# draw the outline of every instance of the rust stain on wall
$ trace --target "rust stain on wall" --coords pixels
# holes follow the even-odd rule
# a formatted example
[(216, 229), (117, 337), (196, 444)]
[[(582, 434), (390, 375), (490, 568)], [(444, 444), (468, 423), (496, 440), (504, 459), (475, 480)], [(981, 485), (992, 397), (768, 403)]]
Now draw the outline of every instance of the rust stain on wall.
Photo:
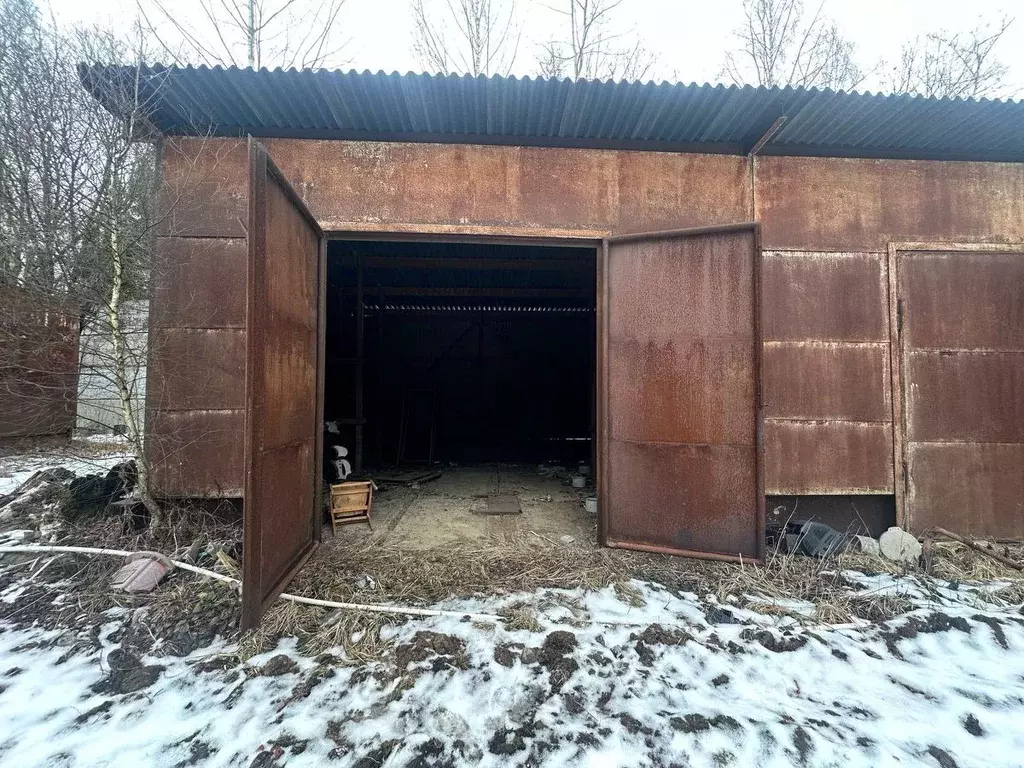
[(1022, 539), (1024, 532), (1024, 444), (962, 443), (911, 443), (908, 447), (908, 491), (906, 503), (912, 513), (911, 524), (914, 531), (921, 531), (938, 524), (966, 534)]
[(889, 347), (887, 343), (847, 344), (828, 342), (774, 342), (765, 344), (763, 355), (764, 376), (763, 397), (766, 418), (779, 417), (810, 420), (833, 419), (860, 421), (891, 422), (892, 416), (890, 396)]
[(730, 156), (495, 146), (319, 141), (269, 139), (267, 149), (325, 229), (355, 229), (382, 223), (403, 230), (411, 225), (488, 228), (502, 233), (512, 229), (524, 233), (576, 232), (588, 235), (739, 222), (749, 219), (750, 201), (746, 158)]
[(888, 341), (885, 261), (882, 255), (873, 253), (769, 252), (764, 253), (763, 263), (764, 313), (764, 337), (766, 341)]
[(828, 421), (812, 422), (765, 419), (766, 486), (770, 495), (884, 494), (893, 492), (892, 425), (887, 424)]
[(826, 158), (764, 157), (758, 159), (756, 184), (757, 218), (762, 222), (765, 247), (796, 250), (883, 251), (889, 241), (928, 240), (998, 242), (1019, 242), (1024, 240), (1024, 163), (954, 162)]
[(1024, 251), (1001, 253), (971, 252), (915, 252), (912, 257), (903, 259), (900, 268), (900, 277), (905, 295), (914, 297), (904, 303), (905, 343), (920, 349), (944, 349), (1005, 350), (1024, 349), (1024, 302), (1021, 285), (1024, 280)]

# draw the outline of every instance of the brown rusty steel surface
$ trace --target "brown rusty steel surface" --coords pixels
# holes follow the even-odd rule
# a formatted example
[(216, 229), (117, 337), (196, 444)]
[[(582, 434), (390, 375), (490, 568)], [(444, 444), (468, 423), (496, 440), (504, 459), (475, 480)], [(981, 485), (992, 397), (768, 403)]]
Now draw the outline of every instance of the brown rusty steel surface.
[[(244, 407), (244, 389), (237, 385), (245, 376), (245, 330), (226, 329), (155, 328), (150, 335), (151, 350), (148, 375), (155, 378), (149, 394), (152, 407), (163, 410), (240, 409)], [(195, 361), (204, 361), (198, 366)]]
[(966, 534), (1010, 538), (1024, 535), (1024, 253), (991, 252), (977, 246), (953, 245), (940, 251), (925, 244), (921, 249), (893, 247), (896, 274), (895, 314), (898, 320), (899, 407), (905, 438), (899, 442), (906, 471), (900, 475), (905, 487), (898, 500), (900, 518), (915, 532), (937, 525)]
[(913, 441), (955, 441), (1024, 443), (1024, 345), (1018, 353), (910, 351), (904, 358), (905, 377), (913, 384), (906, 396), (907, 416), (907, 439)]
[(766, 489), (770, 495), (876, 494), (893, 492), (893, 455), (892, 428), (890, 424), (828, 421), (792, 421), (765, 419), (765, 451)]
[(321, 425), (317, 423), (321, 326), (321, 231), (258, 143), (250, 141), (249, 256), (247, 320), (245, 468), (242, 627), (258, 626), (264, 607), (277, 595), (315, 546), (318, 486), (316, 450)]
[(152, 467), (154, 487), (162, 497), (180, 497), (237, 498), (243, 495), (244, 410), (190, 410), (178, 411), (152, 410), (147, 413), (147, 449)]
[(69, 433), (74, 427), (76, 415), (79, 332), (79, 314), (71, 308), (49, 298), (36, 296), (17, 289), (6, 289), (0, 293), (0, 437), (38, 436)]
[(757, 164), (756, 187), (757, 217), (762, 223), (765, 248), (850, 251), (854, 250), (883, 251), (890, 240), (928, 240), (1014, 242), (1024, 241), (1024, 164), (820, 158), (760, 157)]
[(267, 141), (268, 150), (326, 230), (352, 230), (382, 228), (387, 231), (419, 231), (588, 237), (620, 232), (743, 221), (749, 218), (750, 200), (746, 158), (727, 156), (466, 145), (445, 145), (276, 139)]
[[(159, 196), (159, 227), (152, 280), (150, 365), (147, 378), (147, 450), (153, 469), (155, 494), (166, 497), (237, 497), (242, 495), (242, 470), (246, 281), (247, 153), (243, 140), (168, 139), (162, 141), (162, 184)], [(206, 333), (198, 329), (224, 329)]]
[(763, 392), (766, 423), (766, 489), (769, 494), (860, 494), (891, 493), (893, 488), (892, 414), (886, 259), (878, 253), (779, 251), (764, 253), (764, 312), (765, 334)]
[(1024, 252), (915, 252), (912, 257), (903, 259), (899, 270), (903, 293), (913, 295), (913, 302), (906, 301), (903, 306), (905, 343), (919, 349), (1024, 350), (1024, 303), (1021, 299), (1021, 282), (1024, 278)]
[(1024, 540), (1024, 443), (910, 443), (907, 456), (909, 481), (906, 503), (911, 515), (911, 527), (917, 532), (935, 526), (941, 526), (960, 533)]
[(878, 253), (771, 252), (766, 251), (763, 256), (764, 334), (765, 341), (795, 341), (816, 340), (858, 342), (865, 341), (888, 341), (885, 259)]
[(162, 147), (162, 182), (159, 197), (160, 216), (158, 220), (158, 234), (166, 236), (244, 238), (246, 234), (248, 184), (246, 170), (246, 142), (236, 139), (166, 138)]
[[(386, 237), (555, 237), (574, 244), (610, 233), (745, 220), (753, 206), (748, 158), (655, 152), (273, 139), (272, 150), (286, 176), (327, 229), (387, 233)], [(889, 240), (1024, 240), (1024, 166), (996, 163), (847, 160), (824, 158), (759, 157), (755, 177), (757, 212), (764, 221), (766, 243), (787, 251), (764, 255), (765, 338), (776, 341), (884, 341), (890, 331), (884, 308), (888, 270), (877, 255)], [(241, 295), (238, 248), (246, 234), (247, 188), (245, 143), (236, 139), (167, 139), (163, 149), (162, 233), (182, 236), (160, 242), (180, 268), (177, 292), (154, 274), (156, 293), (151, 308), (158, 327), (235, 327)], [(977, 335), (969, 344), (1001, 349), (1014, 342), (1018, 322), (1004, 323), (959, 287), (963, 278), (932, 280), (930, 267), (921, 276), (933, 282), (922, 291), (935, 302), (964, 304), (954, 315), (971, 318), (951, 321)], [(953, 260), (947, 268), (964, 271), (989, 297), (1015, 285), (995, 269)], [(216, 486), (193, 484), (189, 495), (210, 495), (241, 481), (225, 467)], [(190, 457), (183, 449), (180, 471), (210, 477), (199, 448)], [(953, 340), (951, 326), (927, 330), (915, 318), (914, 331)], [(822, 452), (836, 454), (822, 431)], [(857, 465), (870, 458), (856, 455), (849, 460)], [(196, 368), (211, 361), (194, 358)], [(836, 457), (837, 479), (844, 473)]]
[(760, 557), (758, 429), (758, 350), (755, 305), (759, 259), (756, 225), (737, 230), (611, 239), (604, 266), (602, 314), (603, 351), (601, 508), (607, 544), (615, 546), (638, 546), (735, 556)]
[(247, 244), (245, 239), (160, 237), (157, 240), (153, 278), (152, 309), (150, 321), (152, 327), (195, 328), (245, 328), (245, 313)]
[(763, 352), (763, 404), (766, 418), (779, 417), (812, 420), (833, 419), (867, 422), (891, 422), (889, 352), (888, 343), (849, 344), (826, 342), (775, 342), (765, 344)]

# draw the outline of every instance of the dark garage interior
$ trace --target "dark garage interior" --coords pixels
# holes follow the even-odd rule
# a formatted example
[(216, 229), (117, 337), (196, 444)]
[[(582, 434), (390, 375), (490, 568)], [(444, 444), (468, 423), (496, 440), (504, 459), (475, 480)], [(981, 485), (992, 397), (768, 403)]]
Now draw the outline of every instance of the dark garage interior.
[(324, 418), (338, 426), (326, 442), (345, 445), (355, 471), (401, 466), (498, 462), (590, 462), (594, 414), (596, 248), (524, 244), (426, 241), (333, 240), (328, 243)]

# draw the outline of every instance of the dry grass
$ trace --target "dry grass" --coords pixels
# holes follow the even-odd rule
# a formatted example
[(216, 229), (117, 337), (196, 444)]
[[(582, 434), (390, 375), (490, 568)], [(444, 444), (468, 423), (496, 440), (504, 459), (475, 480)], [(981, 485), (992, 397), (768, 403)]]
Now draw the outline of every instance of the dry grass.
[[(769, 552), (764, 564), (731, 564), (591, 547), (565, 547), (535, 536), (513, 542), (472, 543), (424, 551), (403, 551), (376, 543), (361, 547), (322, 545), (298, 575), (287, 591), (310, 597), (348, 602), (429, 605), (446, 599), (530, 593), (545, 588), (596, 590), (610, 585), (625, 604), (642, 606), (643, 595), (629, 583), (633, 579), (661, 584), (673, 591), (716, 596), (723, 604), (731, 597), (757, 611), (807, 619), (788, 602), (803, 600), (813, 605), (813, 620), (840, 624), (856, 617), (880, 622), (911, 609), (904, 597), (853, 594), (841, 572), (847, 570), (903, 576), (915, 570), (875, 557), (849, 553), (821, 560)], [(60, 578), (85, 585), (76, 590), (74, 610), (88, 615), (116, 604), (146, 605), (155, 629), (184, 617), (190, 620), (207, 615), (219, 619), (218, 611), (237, 612), (237, 596), (232, 590), (180, 574), (146, 598), (134, 599), (112, 594), (106, 586), (116, 560), (62, 557), (53, 564), (47, 580)], [(315, 654), (337, 646), (343, 649), (350, 664), (384, 657), (391, 645), (380, 637), (382, 628), (404, 621), (403, 617), (356, 611), (330, 612), (320, 608), (279, 601), (267, 612), (261, 629), (244, 637), (238, 654), (245, 658), (274, 646), (281, 635), (297, 636), (304, 650)], [(198, 540), (207, 554), (204, 565), (223, 571), (225, 557), (218, 561), (216, 553), (222, 549), (236, 556), (240, 530), (236, 509), (224, 506), (172, 512), (169, 527), (156, 540), (144, 533), (126, 535), (123, 518), (94, 519), (68, 529), (62, 539), (67, 543), (135, 549), (156, 549), (179, 558)], [(1024, 575), (954, 542), (935, 542), (934, 571), (939, 578), (960, 581), (1006, 580), (1011, 584), (996, 595), (1008, 604), (1024, 602)], [(509, 628), (540, 631), (536, 605), (511, 605), (504, 611)], [(585, 613), (569, 606), (574, 620), (587, 621)]]
[[(941, 540), (935, 540), (934, 545), (934, 575), (940, 578), (958, 581), (984, 581), (1003, 580), (1015, 582), (1024, 582), (1024, 571), (1018, 571), (957, 542)], [(1005, 547), (996, 545), (996, 552), (1022, 562), (1020, 546)]]

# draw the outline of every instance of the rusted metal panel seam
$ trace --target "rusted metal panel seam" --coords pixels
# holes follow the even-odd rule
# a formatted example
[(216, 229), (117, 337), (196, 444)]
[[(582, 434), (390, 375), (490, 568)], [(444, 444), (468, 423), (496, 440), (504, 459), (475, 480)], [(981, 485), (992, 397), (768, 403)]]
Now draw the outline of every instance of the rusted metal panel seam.
[(162, 407), (147, 409), (151, 414), (238, 414), (245, 413), (245, 408), (177, 408), (161, 406)]
[(840, 418), (802, 417), (776, 416), (769, 416), (764, 418), (766, 423), (777, 423), (781, 424), (788, 423), (815, 424), (825, 425), (830, 424), (871, 425), (890, 425), (892, 422), (888, 420), (861, 420)]
[(961, 445), (998, 446), (1017, 446), (1024, 445), (1024, 441), (996, 441), (972, 439), (954, 440), (956, 439), (947, 439), (945, 440), (916, 440), (908, 441), (908, 445), (940, 445), (957, 446)]
[(813, 348), (866, 347), (876, 347), (889, 348), (890, 342), (886, 340), (881, 341), (869, 340), (849, 341), (843, 340), (805, 339), (801, 340), (766, 340), (762, 343), (767, 347), (809, 347)]

